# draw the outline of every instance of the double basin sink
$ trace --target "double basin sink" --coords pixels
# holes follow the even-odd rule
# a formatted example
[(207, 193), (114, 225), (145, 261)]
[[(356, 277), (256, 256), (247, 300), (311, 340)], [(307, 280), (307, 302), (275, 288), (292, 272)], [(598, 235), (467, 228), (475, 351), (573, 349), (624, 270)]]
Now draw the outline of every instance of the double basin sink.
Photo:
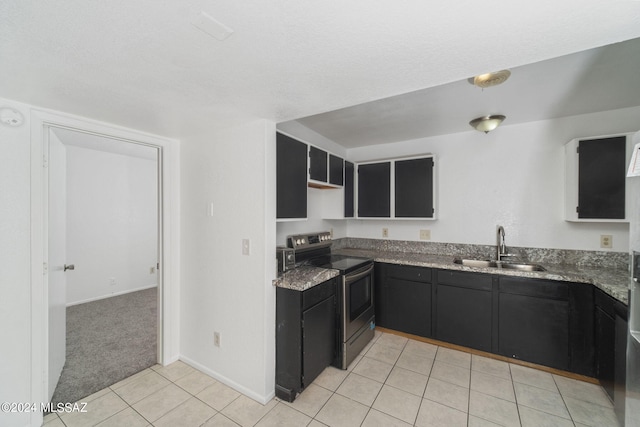
[(455, 259), (453, 263), (457, 264), (471, 267), (480, 268), (497, 268), (515, 270), (532, 272), (535, 271), (546, 271), (543, 267), (537, 264), (523, 263), (500, 262), (496, 261), (485, 260), (465, 259)]

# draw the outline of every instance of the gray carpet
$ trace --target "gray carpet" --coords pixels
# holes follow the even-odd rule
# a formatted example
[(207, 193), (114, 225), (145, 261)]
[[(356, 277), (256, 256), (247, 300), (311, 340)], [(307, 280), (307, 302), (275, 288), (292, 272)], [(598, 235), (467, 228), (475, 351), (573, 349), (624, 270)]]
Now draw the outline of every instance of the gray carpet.
[(68, 307), (66, 312), (67, 318), (66, 362), (51, 403), (75, 402), (155, 364), (157, 357), (157, 288), (153, 288)]

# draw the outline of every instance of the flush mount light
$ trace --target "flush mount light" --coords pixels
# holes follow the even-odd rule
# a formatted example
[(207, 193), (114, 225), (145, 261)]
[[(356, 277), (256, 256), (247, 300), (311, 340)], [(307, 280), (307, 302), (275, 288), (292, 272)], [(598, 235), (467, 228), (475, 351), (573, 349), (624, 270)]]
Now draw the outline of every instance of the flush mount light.
[(9, 107), (0, 108), (0, 123), (7, 126), (13, 127), (17, 127), (21, 126), (24, 122), (24, 118), (23, 114), (19, 112), (19, 111)]
[(487, 133), (495, 129), (505, 120), (506, 116), (502, 115), (490, 115), (477, 118), (470, 121), (469, 124), (475, 129), (482, 132)]
[(500, 70), (502, 71), (493, 72), (479, 75), (468, 79), (469, 83), (481, 88), (486, 88), (498, 85), (503, 83), (510, 77), (511, 73), (509, 70)]

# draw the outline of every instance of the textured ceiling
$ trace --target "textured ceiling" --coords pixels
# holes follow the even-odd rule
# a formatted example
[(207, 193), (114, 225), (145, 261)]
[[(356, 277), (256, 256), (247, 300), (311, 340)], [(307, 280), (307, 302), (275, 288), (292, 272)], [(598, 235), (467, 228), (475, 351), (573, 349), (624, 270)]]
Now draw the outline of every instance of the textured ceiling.
[[(640, 36), (640, 2), (602, 0), (532, 1), (438, 1), (408, 0), (401, 2), (375, 0), (327, 1), (130, 0), (3, 0), (0, 4), (0, 96), (178, 138), (253, 117), (285, 121), (456, 81), (483, 72), (522, 65)], [(225, 41), (218, 41), (191, 24), (202, 10), (234, 31)]]
[(638, 78), (640, 67), (640, 38), (631, 40), (514, 68), (511, 76), (504, 84), (482, 90), (470, 84), (468, 79), (315, 115), (297, 120), (302, 125), (347, 148), (401, 141), (474, 130), (467, 123), (473, 118), (500, 113), (507, 117), (502, 126), (617, 109), (640, 106), (640, 82)]

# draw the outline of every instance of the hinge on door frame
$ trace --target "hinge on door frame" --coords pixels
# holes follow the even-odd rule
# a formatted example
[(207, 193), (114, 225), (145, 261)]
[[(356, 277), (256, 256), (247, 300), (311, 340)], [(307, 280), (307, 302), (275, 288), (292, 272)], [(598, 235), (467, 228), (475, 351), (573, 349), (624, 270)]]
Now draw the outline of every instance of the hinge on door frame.
[(579, 206), (576, 206), (576, 213), (579, 213)]
[(577, 146), (576, 147), (576, 153), (579, 154), (579, 147), (580, 149), (579, 145)]
[(158, 261), (157, 263), (156, 268), (158, 271), (160, 269), (160, 265)]

